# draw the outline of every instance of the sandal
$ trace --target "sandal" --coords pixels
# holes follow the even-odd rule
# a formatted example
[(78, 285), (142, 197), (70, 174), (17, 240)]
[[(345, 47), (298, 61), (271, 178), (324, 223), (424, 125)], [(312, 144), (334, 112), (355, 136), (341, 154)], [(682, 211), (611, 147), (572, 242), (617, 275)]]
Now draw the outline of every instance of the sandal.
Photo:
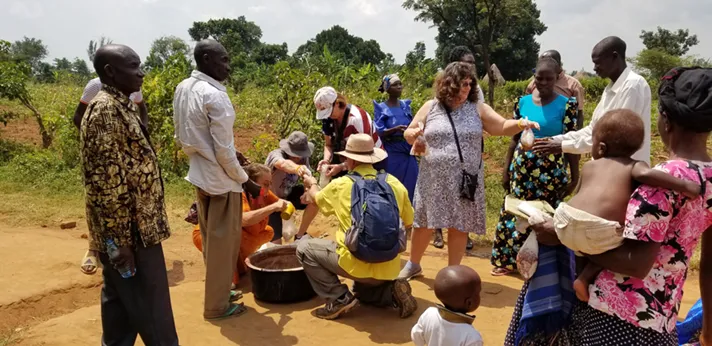
[(227, 310), (221, 315), (215, 317), (207, 318), (203, 318), (207, 321), (217, 321), (239, 316), (247, 312), (247, 308), (245, 307), (243, 303), (231, 303)]
[(84, 274), (88, 275), (92, 275), (96, 273), (98, 268), (98, 262), (96, 257), (91, 253), (93, 252), (88, 250), (85, 254), (82, 260), (81, 264), (80, 269)]
[(442, 249), (444, 248), (444, 242), (443, 237), (442, 230), (437, 229), (436, 231), (435, 229), (434, 236), (433, 245), (435, 248)]
[(508, 275), (513, 272), (512, 271), (508, 269), (504, 268), (500, 268), (494, 267), (490, 273), (493, 276), (504, 276)]
[(234, 302), (239, 300), (243, 298), (243, 292), (239, 290), (232, 290), (231, 289), (230, 294), (229, 302)]

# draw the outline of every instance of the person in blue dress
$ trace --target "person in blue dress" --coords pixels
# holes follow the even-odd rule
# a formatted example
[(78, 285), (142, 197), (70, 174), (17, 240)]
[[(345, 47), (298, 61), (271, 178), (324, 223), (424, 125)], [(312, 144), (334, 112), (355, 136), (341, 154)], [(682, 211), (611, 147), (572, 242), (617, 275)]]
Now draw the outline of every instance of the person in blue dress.
[[(568, 195), (572, 193), (578, 181), (579, 171), (578, 156), (567, 154), (537, 154), (529, 148), (523, 148), (518, 134), (512, 140), (505, 161), (502, 181), (505, 192), (520, 200), (540, 200), (548, 202), (554, 209)], [(544, 138), (578, 130), (578, 109), (577, 100), (556, 93), (554, 87), (559, 77), (558, 72), (560, 68), (557, 61), (549, 57), (540, 58), (537, 65), (535, 79), (538, 95), (529, 95), (521, 97), (515, 104), (514, 118), (534, 121), (540, 124), (540, 129), (533, 131), (535, 138)], [(522, 232), (517, 230), (515, 217), (501, 209), (499, 221), (495, 230), (491, 261), (494, 268), (491, 273), (494, 276), (506, 275), (516, 270), (516, 258), (529, 233), (529, 229)]]
[(374, 110), (375, 128), (382, 141), (388, 156), (386, 171), (397, 178), (406, 188), (412, 203), (418, 173), (418, 163), (415, 157), (410, 155), (411, 147), (403, 137), (403, 133), (412, 121), (411, 100), (401, 100), (403, 85), (399, 77), (394, 73), (383, 78), (379, 91), (388, 94), (388, 99), (380, 103), (374, 100)]

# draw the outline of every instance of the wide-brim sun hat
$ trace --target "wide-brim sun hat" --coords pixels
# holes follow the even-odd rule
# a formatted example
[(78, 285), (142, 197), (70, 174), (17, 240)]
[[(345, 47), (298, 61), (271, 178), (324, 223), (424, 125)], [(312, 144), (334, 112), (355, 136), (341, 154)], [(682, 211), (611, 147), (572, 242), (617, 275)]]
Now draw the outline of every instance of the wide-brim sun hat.
[(386, 159), (388, 155), (385, 150), (375, 147), (374, 142), (372, 137), (366, 134), (354, 134), (349, 137), (344, 151), (337, 152), (336, 154), (362, 163), (371, 163), (371, 164), (380, 162)]
[(314, 103), (317, 110), (316, 114), (317, 120), (322, 120), (326, 119), (330, 117), (333, 110), (333, 106), (337, 98), (337, 93), (334, 88), (330, 87), (323, 87), (317, 91), (314, 97)]
[(314, 144), (308, 141), (307, 135), (300, 131), (295, 131), (290, 134), (287, 138), (279, 141), (280, 149), (288, 155), (294, 157), (307, 158), (311, 157), (314, 150)]

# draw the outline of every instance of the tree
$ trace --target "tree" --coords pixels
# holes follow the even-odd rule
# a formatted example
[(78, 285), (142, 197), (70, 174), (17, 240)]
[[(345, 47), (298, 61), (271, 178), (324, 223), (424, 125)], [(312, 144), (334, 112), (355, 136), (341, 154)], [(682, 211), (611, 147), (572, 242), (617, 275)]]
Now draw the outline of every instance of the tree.
[(333, 54), (342, 58), (348, 63), (359, 65), (366, 64), (378, 65), (382, 60), (386, 58), (386, 54), (380, 49), (380, 45), (374, 40), (370, 40), (366, 41), (359, 37), (351, 35), (347, 30), (337, 25), (329, 29), (323, 31), (318, 34), (312, 39), (298, 48), (294, 55), (299, 58), (322, 56), (325, 46)]
[(252, 60), (258, 64), (273, 65), (280, 61), (286, 60), (289, 56), (288, 51), (288, 47), (287, 43), (282, 43), (281, 45), (277, 44), (263, 44), (254, 51), (252, 55)]
[(99, 41), (96, 41), (90, 40), (89, 45), (87, 49), (87, 53), (89, 58), (89, 60), (92, 64), (97, 50), (101, 47), (105, 45), (111, 44), (114, 42), (109, 38), (105, 38), (107, 37), (102, 36)]
[[(487, 71), (490, 80), (495, 80), (490, 67), (495, 60), (506, 79), (520, 79), (531, 74), (531, 69), (536, 63), (539, 47), (535, 40), (535, 36), (542, 34), (547, 28), (539, 19), (540, 12), (533, 0), (407, 0), (403, 4), (404, 8), (417, 11), (416, 21), (430, 22), (439, 29), (436, 40), (438, 44), (437, 54), (443, 61), (453, 46), (462, 45), (467, 46), (479, 55), (478, 64)], [(493, 104), (494, 94), (494, 87), (489, 87), (489, 102)]]
[(413, 50), (407, 53), (405, 59), (405, 66), (412, 69), (413, 68), (420, 65), (421, 63), (425, 61), (426, 57), (426, 48), (425, 43), (421, 41), (417, 42)]
[(38, 74), (42, 68), (42, 60), (47, 56), (48, 52), (47, 48), (40, 39), (24, 37), (23, 40), (14, 42), (11, 47), (11, 54), (15, 60), (26, 62), (32, 69), (32, 73)]
[(169, 58), (176, 55), (182, 55), (190, 61), (191, 50), (187, 43), (178, 37), (172, 36), (165, 36), (155, 40), (152, 44), (149, 54), (145, 62), (145, 68), (149, 71), (153, 69), (162, 67)]
[(647, 49), (655, 49), (675, 57), (680, 57), (686, 54), (690, 48), (698, 44), (699, 42), (696, 35), (690, 35), (689, 30), (687, 29), (679, 29), (675, 32), (659, 27), (657, 27), (657, 32), (642, 30), (640, 37), (643, 41), (643, 43)]
[(70, 62), (67, 58), (63, 58), (59, 59), (60, 58), (55, 58), (54, 61), (54, 69), (57, 70), (71, 71), (72, 69), (72, 62)]
[[(42, 116), (32, 102), (32, 98), (27, 88), (30, 77), (31, 65), (26, 61), (14, 61), (10, 59), (2, 59), (0, 62), (0, 98), (19, 101), (24, 106), (32, 112), (37, 121), (42, 138), (43, 148), (48, 148), (52, 142), (52, 137), (45, 128)], [(0, 57), (6, 57), (17, 53), (15, 44), (11, 46), (9, 42), (0, 40)]]
[(91, 72), (85, 60), (81, 59), (77, 57), (72, 64), (72, 72), (86, 79), (90, 77), (91, 76)]
[(194, 22), (192, 27), (187, 31), (194, 41), (198, 41), (210, 38), (215, 39), (223, 45), (231, 57), (231, 64), (237, 67), (241, 67), (249, 62), (249, 57), (263, 44), (260, 40), (262, 36), (262, 31), (260, 27), (253, 22), (247, 20), (243, 15), (235, 19), (230, 19), (226, 18), (218, 19), (212, 19), (206, 22)]
[(681, 58), (670, 54), (662, 50), (655, 48), (657, 49), (645, 49), (639, 52), (637, 56), (634, 58), (629, 59), (641, 73), (654, 79), (658, 79), (661, 77), (671, 69), (677, 66), (681, 66)]

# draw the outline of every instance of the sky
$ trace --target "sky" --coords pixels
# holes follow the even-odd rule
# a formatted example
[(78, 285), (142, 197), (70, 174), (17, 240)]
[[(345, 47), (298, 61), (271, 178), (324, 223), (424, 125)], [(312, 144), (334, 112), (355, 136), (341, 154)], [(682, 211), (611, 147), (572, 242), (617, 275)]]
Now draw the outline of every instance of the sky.
[[(268, 43), (287, 43), (291, 53), (322, 30), (341, 24), (353, 35), (378, 41), (384, 52), (393, 54), (397, 62), (403, 62), (406, 54), (419, 41), (425, 41), (429, 57), (434, 55), (437, 30), (426, 23), (413, 21), (416, 13), (402, 8), (402, 0), (113, 0), (0, 0), (0, 39), (15, 41), (25, 36), (39, 38), (47, 45), (49, 52), (48, 61), (60, 57), (87, 59), (86, 49), (90, 40), (98, 40), (102, 35), (111, 38), (114, 42), (129, 45), (143, 58), (147, 56), (153, 40), (162, 36), (171, 35), (180, 37), (193, 45), (187, 32), (194, 21), (205, 21), (212, 18), (235, 18), (242, 15), (259, 25), (263, 32), (262, 41)], [(541, 12), (541, 20), (549, 29), (537, 39), (543, 49), (558, 49), (561, 53), (566, 70), (592, 70), (590, 55), (592, 47), (601, 39), (610, 35), (616, 35), (627, 41), (629, 57), (643, 48), (639, 35), (642, 30), (654, 30), (658, 25), (670, 29), (687, 28), (699, 38), (701, 44), (691, 49), (691, 53), (712, 59), (712, 0), (535, 0)]]

